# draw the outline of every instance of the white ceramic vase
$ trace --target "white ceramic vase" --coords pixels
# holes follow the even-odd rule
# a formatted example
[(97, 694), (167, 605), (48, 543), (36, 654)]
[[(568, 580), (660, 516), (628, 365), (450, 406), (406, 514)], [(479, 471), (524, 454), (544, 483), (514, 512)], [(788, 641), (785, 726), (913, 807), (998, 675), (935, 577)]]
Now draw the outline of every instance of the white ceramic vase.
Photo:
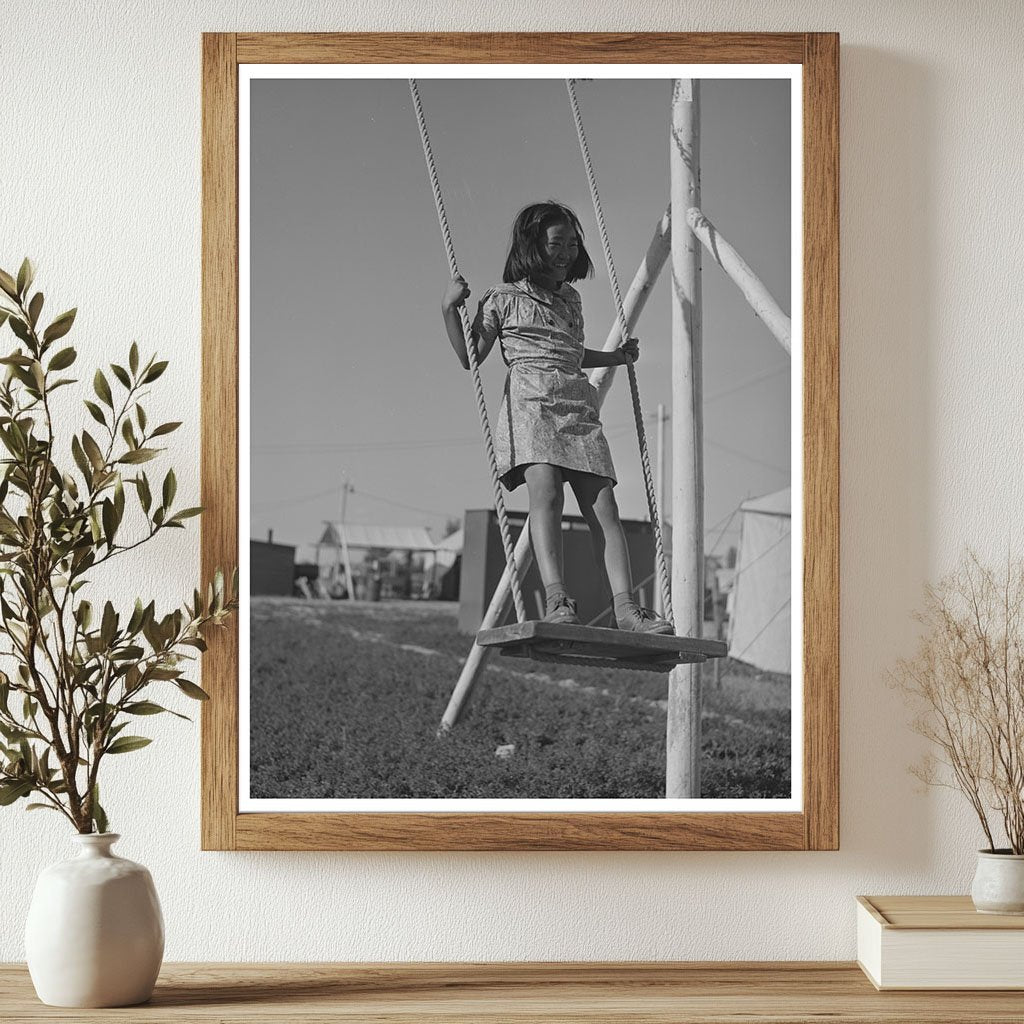
[(112, 833), (73, 836), (81, 848), (79, 855), (42, 870), (31, 902), (26, 928), (26, 954), (28, 966), (38, 997), (44, 1004), (67, 1007), (114, 1007), (138, 1004), (150, 998), (162, 963), (164, 941), (163, 918), (151, 876), (145, 867), (114, 855), (110, 848), (120, 837)]
[(976, 909), (982, 913), (1024, 915), (1024, 855), (1017, 855), (1007, 851), (979, 851), (977, 868), (971, 891), (972, 898)]

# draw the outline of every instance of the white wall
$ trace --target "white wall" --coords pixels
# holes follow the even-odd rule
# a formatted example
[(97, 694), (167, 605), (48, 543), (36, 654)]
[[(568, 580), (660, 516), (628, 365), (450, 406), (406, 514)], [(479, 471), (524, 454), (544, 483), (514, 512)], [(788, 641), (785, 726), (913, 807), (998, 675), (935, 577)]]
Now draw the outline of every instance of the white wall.
[[(815, 854), (202, 854), (198, 848), (198, 735), (193, 727), (162, 722), (157, 744), (112, 766), (106, 799), (122, 834), (121, 853), (150, 865), (165, 907), (169, 959), (847, 959), (854, 953), (854, 894), (869, 892), (965, 892), (979, 835), (963, 806), (939, 790), (922, 795), (904, 769), (918, 747), (884, 674), (913, 638), (909, 617), (923, 581), (948, 568), (968, 542), (989, 558), (1021, 547), (1021, 371), (1024, 118), (1020, 117), (1022, 21), (1016, 0), (903, 0), (676, 2), (407, 2), (140, 2), (101, 0), (8, 0), (0, 37), (0, 266), (31, 253), (54, 306), (82, 308), (74, 336), (85, 364), (118, 358), (133, 338), (174, 360), (149, 412), (186, 420), (172, 448), (184, 497), (198, 493), (200, 227), (199, 36), (202, 30), (839, 30), (842, 38), (842, 850)], [(20, 934), (35, 873), (72, 846), (57, 816), (27, 814), (0, 810), (0, 961), (23, 957)], [(133, 570), (140, 586), (168, 604), (190, 593), (197, 570), (196, 529), (155, 546)], [(133, 580), (119, 579), (117, 594), (134, 597)]]

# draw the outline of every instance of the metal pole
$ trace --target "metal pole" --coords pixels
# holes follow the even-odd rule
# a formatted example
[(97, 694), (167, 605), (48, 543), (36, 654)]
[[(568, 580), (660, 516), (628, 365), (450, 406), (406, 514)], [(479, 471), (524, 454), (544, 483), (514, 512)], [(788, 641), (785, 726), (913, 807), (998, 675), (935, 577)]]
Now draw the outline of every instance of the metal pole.
[[(689, 230), (683, 230), (688, 209), (700, 206), (700, 145), (699, 80), (679, 79), (674, 86), (670, 148), (671, 192), (671, 216), (677, 227), (672, 239), (673, 465), (672, 596), (677, 634), (700, 638), (703, 624), (703, 508), (701, 310), (701, 244)], [(666, 797), (671, 799), (700, 798), (701, 676), (699, 663), (674, 667), (669, 677), (666, 735)]]
[[(669, 256), (672, 235), (669, 212), (667, 210), (659, 220), (646, 253), (637, 270), (623, 303), (628, 328), (632, 330), (635, 326), (661, 270)], [(446, 709), (438, 733), (446, 732), (456, 724), (485, 666), (492, 649), (473, 643)], [(496, 588), (479, 629), (489, 629), (500, 625), (506, 614), (510, 598), (510, 580), (507, 567)], [(527, 519), (516, 543), (514, 555), (519, 578), (523, 578), (532, 561)], [(602, 405), (613, 380), (615, 368), (595, 368), (590, 375), (590, 382), (597, 390), (598, 407)], [(618, 348), (622, 340), (620, 327), (617, 317), (606, 338), (603, 349), (608, 352)]]
[[(656, 466), (656, 484), (657, 506), (663, 521), (666, 519), (665, 514), (666, 505), (665, 494), (666, 475), (665, 470), (665, 434), (667, 415), (664, 403), (657, 403), (657, 443)], [(654, 586), (654, 609), (658, 615), (664, 615), (664, 602), (661, 587)]]

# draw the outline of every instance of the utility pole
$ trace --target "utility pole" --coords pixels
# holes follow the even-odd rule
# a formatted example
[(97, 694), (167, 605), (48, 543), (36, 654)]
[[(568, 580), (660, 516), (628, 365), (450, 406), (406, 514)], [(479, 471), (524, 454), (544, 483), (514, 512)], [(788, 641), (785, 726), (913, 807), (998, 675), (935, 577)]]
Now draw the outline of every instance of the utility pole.
[(349, 551), (345, 527), (347, 508), (347, 498), (349, 493), (355, 489), (349, 481), (347, 476), (344, 472), (341, 478), (342, 482), (341, 487), (339, 529), (339, 551), (343, 560), (348, 594), (350, 601), (355, 598)]

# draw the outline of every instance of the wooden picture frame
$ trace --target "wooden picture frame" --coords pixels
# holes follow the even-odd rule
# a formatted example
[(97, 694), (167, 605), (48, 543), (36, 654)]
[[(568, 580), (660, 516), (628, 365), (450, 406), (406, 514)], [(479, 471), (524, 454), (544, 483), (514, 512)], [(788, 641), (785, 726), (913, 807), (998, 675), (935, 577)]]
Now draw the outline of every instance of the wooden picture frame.
[(207, 580), (217, 566), (238, 565), (239, 339), (238, 68), (248, 63), (666, 63), (802, 64), (804, 187), (803, 603), (804, 614), (802, 811), (774, 813), (239, 813), (238, 623), (213, 639), (204, 658), (203, 685), (212, 695), (202, 714), (202, 848), (214, 850), (835, 850), (839, 843), (838, 696), (839, 661), (838, 112), (838, 35), (829, 33), (599, 34), (273, 34), (204, 34), (202, 45), (202, 325), (203, 347), (202, 436), (202, 572)]

